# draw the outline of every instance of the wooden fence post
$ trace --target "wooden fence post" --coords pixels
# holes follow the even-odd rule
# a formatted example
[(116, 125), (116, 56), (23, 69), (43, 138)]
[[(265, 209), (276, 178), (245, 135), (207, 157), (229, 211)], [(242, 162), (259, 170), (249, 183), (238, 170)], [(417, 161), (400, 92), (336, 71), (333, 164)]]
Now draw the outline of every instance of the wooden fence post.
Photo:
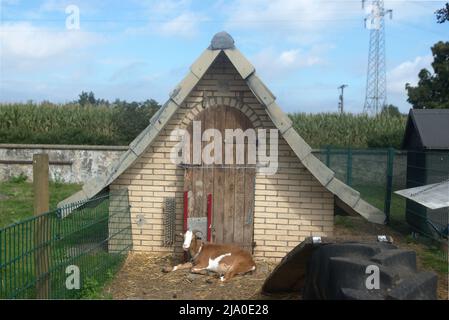
[[(36, 251), (35, 252), (35, 272), (37, 281), (36, 284), (36, 293), (38, 299), (48, 299), (50, 288), (48, 270), (49, 272), (49, 250), (48, 243), (50, 236), (50, 222), (48, 216), (43, 216), (36, 219), (34, 239)], [(48, 154), (33, 154), (33, 179), (34, 201), (34, 216), (38, 216), (49, 211), (49, 159)]]

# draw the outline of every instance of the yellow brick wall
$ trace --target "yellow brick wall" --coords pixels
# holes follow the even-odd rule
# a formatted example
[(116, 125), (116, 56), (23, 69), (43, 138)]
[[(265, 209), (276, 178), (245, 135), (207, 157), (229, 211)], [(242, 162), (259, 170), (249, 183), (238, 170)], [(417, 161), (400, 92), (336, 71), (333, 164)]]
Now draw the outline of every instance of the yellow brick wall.
[[(174, 247), (163, 247), (164, 220), (163, 215), (163, 202), (165, 197), (176, 197), (176, 232), (181, 233), (183, 226), (183, 169), (177, 167), (170, 161), (170, 149), (176, 142), (170, 141), (170, 132), (177, 127), (185, 128), (205, 106), (224, 105), (237, 108), (246, 114), (256, 128), (275, 128), (263, 106), (259, 103), (235, 69), (225, 58), (220, 55), (164, 129), (144, 154), (111, 185), (111, 189), (128, 188), (131, 208), (131, 217), (133, 232), (133, 246), (135, 251), (160, 253), (181, 252), (181, 243), (178, 239)], [(323, 187), (319, 183), (301, 164), (284, 139), (280, 136), (279, 145), (279, 168), (276, 175), (264, 175), (260, 174), (256, 175), (254, 221), (254, 240), (256, 244), (254, 254), (256, 258), (271, 260), (279, 260), (308, 235), (333, 235), (333, 210), (334, 204), (333, 195)], [(138, 224), (139, 217), (143, 223)]]

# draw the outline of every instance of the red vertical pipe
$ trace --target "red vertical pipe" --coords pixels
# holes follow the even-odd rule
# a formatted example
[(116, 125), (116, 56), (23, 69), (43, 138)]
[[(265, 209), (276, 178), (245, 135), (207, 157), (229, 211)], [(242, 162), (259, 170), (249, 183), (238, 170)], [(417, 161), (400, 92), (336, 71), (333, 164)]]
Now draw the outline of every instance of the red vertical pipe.
[(207, 199), (207, 241), (210, 242), (211, 240), (211, 234), (212, 216), (212, 194), (208, 194)]
[(184, 232), (187, 231), (187, 227), (188, 227), (187, 223), (188, 215), (188, 191), (185, 191), (184, 194), (184, 223), (183, 228), (184, 226)]
[[(188, 218), (188, 191), (185, 191), (184, 194), (184, 209), (183, 224), (184, 232), (186, 232), (187, 231), (188, 223), (187, 224)], [(184, 252), (183, 256), (184, 260), (184, 262), (187, 262), (188, 260), (188, 256), (187, 252)]]

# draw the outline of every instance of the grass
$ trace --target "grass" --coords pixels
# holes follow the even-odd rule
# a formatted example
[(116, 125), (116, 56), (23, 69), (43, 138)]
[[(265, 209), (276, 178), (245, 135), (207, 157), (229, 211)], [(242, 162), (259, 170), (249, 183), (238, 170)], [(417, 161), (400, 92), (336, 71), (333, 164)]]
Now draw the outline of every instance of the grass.
[[(22, 178), (16, 177), (7, 182), (0, 182), (0, 228), (22, 220), (29, 217), (33, 216), (33, 185)], [(55, 209), (57, 205), (57, 203), (81, 189), (81, 185), (77, 184), (63, 184), (59, 182), (50, 182), (49, 186), (50, 198), (50, 210)]]
[(424, 267), (428, 269), (430, 268), (431, 269), (437, 272), (442, 273), (448, 274), (448, 264), (446, 260), (441, 257), (442, 253), (440, 249), (434, 248), (430, 248), (427, 250), (423, 251), (419, 253), (418, 254)]
[[(362, 198), (368, 202), (381, 210), (384, 210), (386, 193), (386, 190), (384, 186), (380, 186), (372, 185), (366, 186), (356, 185), (352, 187), (360, 192)], [(406, 202), (405, 199), (393, 193), (392, 196), (390, 208), (390, 219), (396, 221), (405, 223), (405, 206)]]
[(422, 264), (426, 269), (430, 269), (434, 271), (439, 273), (449, 275), (449, 266), (447, 260), (447, 253), (443, 252), (441, 248), (441, 243), (435, 240), (423, 237), (415, 238), (410, 234), (405, 237), (405, 242), (409, 245), (411, 245), (417, 248), (426, 248), (423, 250), (416, 250), (419, 258)]
[[(73, 299), (97, 299), (108, 300), (112, 299), (112, 295), (104, 292), (104, 288), (113, 280), (115, 274), (118, 270), (126, 257), (126, 255), (118, 254), (117, 255), (111, 254), (102, 253), (93, 255), (80, 264), (80, 273), (86, 275), (82, 280), (82, 282), (80, 290), (74, 290), (70, 292), (64, 289), (62, 293), (66, 298)], [(93, 265), (97, 265), (96, 271), (88, 268)]]
[(355, 226), (352, 220), (348, 219), (348, 217), (346, 216), (337, 215), (335, 218), (335, 225), (340, 226), (347, 229), (352, 230), (356, 227)]
[[(406, 221), (405, 213), (406, 211), (406, 202), (405, 198), (393, 193), (392, 195), (390, 207), (390, 220), (389, 225), (390, 227), (404, 235), (408, 235), (411, 231)], [(352, 187), (360, 192), (362, 198), (372, 205), (381, 210), (384, 211), (385, 204), (386, 190), (384, 186), (378, 186), (374, 185), (368, 186), (364, 185), (364, 186), (357, 185)]]
[(99, 279), (91, 276), (85, 278), (81, 289), (74, 298), (83, 299), (95, 299), (110, 300), (113, 298), (111, 293), (106, 293), (104, 289), (113, 279), (120, 266), (121, 266), (126, 256), (123, 256), (118, 259), (114, 261), (106, 268), (102, 270), (104, 276)]

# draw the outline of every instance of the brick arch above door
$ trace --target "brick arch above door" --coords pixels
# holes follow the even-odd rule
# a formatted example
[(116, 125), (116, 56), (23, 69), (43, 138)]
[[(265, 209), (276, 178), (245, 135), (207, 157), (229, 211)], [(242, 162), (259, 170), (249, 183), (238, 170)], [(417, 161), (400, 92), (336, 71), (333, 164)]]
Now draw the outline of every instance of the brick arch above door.
[(206, 109), (210, 107), (217, 106), (223, 106), (237, 109), (245, 115), (249, 120), (251, 122), (254, 129), (263, 128), (263, 122), (259, 115), (247, 104), (241, 102), (240, 99), (229, 97), (208, 97), (203, 97), (203, 101), (193, 104), (190, 108), (186, 108), (189, 110), (185, 117), (182, 120), (180, 126), (181, 129), (186, 129), (196, 117), (199, 114)]

